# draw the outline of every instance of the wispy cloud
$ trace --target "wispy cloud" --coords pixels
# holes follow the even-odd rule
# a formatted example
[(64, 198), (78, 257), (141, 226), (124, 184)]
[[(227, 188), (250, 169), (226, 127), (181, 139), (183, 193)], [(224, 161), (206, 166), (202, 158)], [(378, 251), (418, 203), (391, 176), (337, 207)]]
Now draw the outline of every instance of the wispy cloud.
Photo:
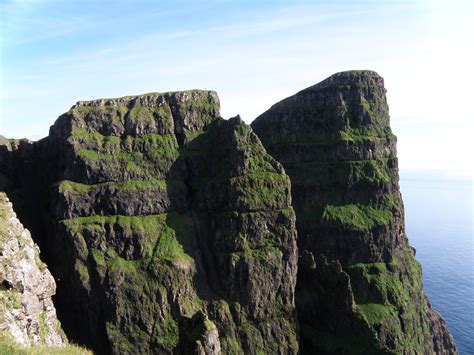
[[(385, 77), (394, 130), (399, 137), (400, 162), (402, 166), (416, 166), (423, 157), (410, 151), (415, 149), (428, 157), (437, 154), (448, 160), (449, 154), (462, 156), (456, 164), (467, 158), (468, 147), (464, 146), (461, 152), (455, 150), (456, 138), (468, 139), (464, 133), (451, 128), (459, 125), (469, 132), (472, 73), (473, 50), (466, 44), (474, 42), (472, 25), (468, 24), (469, 10), (459, 9), (454, 0), (449, 7), (430, 2), (348, 2), (265, 5), (249, 3), (240, 7), (234, 2), (190, 2), (188, 6), (153, 6), (153, 2), (134, 2), (134, 7), (121, 1), (105, 4), (93, 1), (64, 3), (51, 1), (22, 2), (18, 1), (3, 3), (9, 5), (7, 27), (2, 28), (2, 47), (4, 59), (0, 100), (0, 131), (11, 136), (31, 136), (40, 130), (44, 136), (54, 118), (78, 100), (106, 96), (118, 96), (142, 92), (196, 88), (217, 89), (221, 98), (223, 115), (227, 117), (239, 113), (249, 122), (273, 103), (338, 71), (359, 68), (374, 69)], [(441, 140), (446, 154), (435, 148)], [(433, 131), (426, 128), (432, 125), (441, 128)], [(103, 10), (91, 12), (91, 6)]]

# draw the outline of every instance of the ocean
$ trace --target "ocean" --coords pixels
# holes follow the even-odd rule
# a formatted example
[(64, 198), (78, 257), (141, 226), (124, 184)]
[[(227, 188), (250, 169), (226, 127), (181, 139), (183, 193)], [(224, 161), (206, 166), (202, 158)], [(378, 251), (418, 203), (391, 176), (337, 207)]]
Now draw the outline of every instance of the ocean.
[(473, 187), (471, 178), (451, 177), (437, 173), (414, 173), (401, 171), (400, 176), (400, 184), (404, 202), (407, 234), (411, 245), (416, 248), (416, 258), (421, 262), (423, 271), (424, 289), (430, 300), (434, 309), (441, 313), (454, 337), (460, 354), (474, 354), (474, 295), (473, 206)]

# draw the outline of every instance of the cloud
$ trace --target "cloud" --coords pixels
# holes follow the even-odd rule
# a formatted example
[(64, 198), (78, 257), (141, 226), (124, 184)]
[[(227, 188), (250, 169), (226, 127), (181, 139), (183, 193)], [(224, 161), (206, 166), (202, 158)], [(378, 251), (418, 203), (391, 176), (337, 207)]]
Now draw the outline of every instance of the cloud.
[[(12, 15), (7, 33), (9, 56), (2, 65), (1, 116), (6, 117), (0, 129), (12, 136), (32, 136), (40, 130), (45, 136), (52, 120), (78, 100), (147, 92), (199, 88), (216, 89), (221, 97), (223, 115), (227, 117), (240, 113), (248, 123), (275, 102), (321, 80), (337, 71), (358, 68), (374, 69), (385, 77), (394, 131), (399, 137), (400, 162), (402, 166), (428, 166), (430, 157), (442, 154), (444, 164), (450, 163), (447, 157), (461, 154), (454, 148), (460, 132), (452, 127), (461, 126), (467, 133), (472, 116), (469, 104), (471, 100), (472, 66), (472, 26), (468, 24), (469, 11), (460, 11), (455, 2), (448, 7), (427, 2), (399, 3), (344, 3), (265, 6), (249, 4), (240, 8), (233, 2), (191, 2), (190, 7), (168, 6), (157, 7), (141, 2), (132, 7), (121, 2), (109, 9), (101, 3), (85, 2), (90, 6), (102, 7), (102, 12), (78, 11), (61, 3), (44, 1), (26, 5), (17, 0), (8, 13)], [(442, 126), (442, 130), (430, 131), (429, 126)], [(436, 148), (442, 140), (445, 153)], [(61, 12), (74, 15), (61, 17)], [(51, 12), (39, 11), (54, 8)]]

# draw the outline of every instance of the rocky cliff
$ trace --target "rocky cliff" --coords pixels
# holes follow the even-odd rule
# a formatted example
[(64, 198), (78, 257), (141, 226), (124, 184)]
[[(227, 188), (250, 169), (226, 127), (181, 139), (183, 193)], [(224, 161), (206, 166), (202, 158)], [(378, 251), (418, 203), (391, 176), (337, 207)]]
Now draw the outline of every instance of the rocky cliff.
[(19, 344), (28, 345), (42, 344), (52, 346), (64, 346), (67, 341), (56, 315), (56, 311), (51, 298), (55, 293), (56, 287), (55, 281), (44, 263), (40, 259), (38, 246), (34, 243), (28, 230), (24, 229), (15, 214), (9, 201), (4, 192), (0, 192), (0, 334), (3, 338), (6, 334)]
[(422, 290), (421, 269), (407, 240), (404, 227), (404, 210), (398, 183), (398, 170), (396, 152), (396, 138), (391, 132), (383, 79), (373, 71), (350, 71), (339, 73), (276, 104), (254, 121), (251, 125), (269, 153), (283, 165), (291, 180), (293, 203), (297, 217), (298, 245), (300, 257), (296, 295), (302, 353), (326, 352), (351, 353), (456, 353), (456, 347), (443, 319), (432, 310)]
[(456, 353), (455, 345), (442, 318), (431, 308), (422, 290), (421, 271), (405, 236), (401, 195), (399, 191), (395, 139), (391, 132), (383, 80), (374, 72), (349, 72), (338, 74), (279, 103), (247, 126), (238, 116), (225, 121), (219, 115), (219, 101), (215, 92), (195, 90), (78, 102), (51, 127), (49, 136), (37, 142), (0, 139), (0, 189), (8, 193), (22, 222), (31, 230), (59, 286), (54, 301), (67, 337), (103, 353), (251, 354), (340, 353)]
[(267, 154), (252, 130), (237, 117), (226, 121), (219, 117), (219, 102), (216, 93), (205, 91), (189, 91), (78, 103), (57, 120), (46, 139), (12, 151), (4, 161), (11, 171), (20, 171), (19, 175), (36, 176), (38, 188), (28, 191), (26, 181), (13, 188), (29, 206), (36, 206), (44, 213), (40, 219), (30, 219), (31, 224), (41, 236), (53, 273), (58, 281), (58, 294), (55, 300), (66, 332), (73, 340), (105, 353), (254, 353), (296, 353), (298, 349), (294, 303), (294, 290), (296, 282), (296, 240), (295, 217), (291, 204), (289, 180), (280, 164)]

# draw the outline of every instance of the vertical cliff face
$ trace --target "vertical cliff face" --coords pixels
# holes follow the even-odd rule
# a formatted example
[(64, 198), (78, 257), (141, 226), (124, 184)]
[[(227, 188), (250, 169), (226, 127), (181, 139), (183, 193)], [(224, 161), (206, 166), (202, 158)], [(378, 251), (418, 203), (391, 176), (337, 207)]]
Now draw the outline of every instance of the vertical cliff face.
[[(51, 127), (49, 136), (37, 142), (0, 138), (0, 190), (8, 193), (23, 224), (32, 231), (57, 283), (57, 295), (53, 299), (65, 331), (70, 339), (104, 353), (250, 354), (341, 353), (456, 353), (456, 347), (443, 319), (432, 309), (422, 289), (421, 269), (405, 236), (403, 205), (399, 189), (395, 137), (391, 132), (383, 79), (370, 70), (339, 73), (278, 103), (254, 121), (251, 128), (236, 117), (226, 120), (220, 119), (217, 93), (197, 90), (78, 102)], [(3, 282), (1, 294), (9, 299), (16, 282)], [(14, 299), (4, 314), (18, 314)]]
[(391, 132), (383, 79), (372, 71), (351, 71), (339, 73), (276, 104), (252, 123), (253, 128), (270, 154), (282, 164), (291, 179), (293, 202), (297, 217), (298, 243), (300, 257), (296, 295), (302, 352), (348, 352), (355, 351), (368, 352), (407, 353), (456, 352), (456, 348), (443, 320), (431, 308), (422, 290), (421, 270), (407, 241), (404, 228), (404, 211), (398, 184), (398, 173), (395, 136)]
[[(298, 348), (294, 304), (294, 290), (296, 282), (296, 240), (295, 217), (291, 204), (289, 179), (280, 165), (266, 152), (252, 130), (237, 117), (226, 122), (219, 117), (219, 100), (213, 91), (192, 91), (80, 102), (59, 118), (46, 139), (0, 157), (9, 171), (27, 170), (38, 180), (30, 193), (24, 181), (8, 188), (42, 212), (40, 218), (24, 216), (38, 232), (58, 283), (58, 293), (55, 301), (66, 332), (74, 341), (89, 345), (101, 352), (180, 353), (296, 353)], [(30, 169), (27, 162), (35, 162)]]
[(28, 230), (24, 229), (15, 214), (9, 201), (4, 192), (0, 192), (0, 336), (7, 334), (19, 344), (30, 345), (42, 344), (52, 346), (64, 346), (67, 342), (56, 316), (56, 311), (51, 298), (55, 293), (56, 287), (55, 282), (46, 265), (40, 260), (38, 247), (34, 243)]

